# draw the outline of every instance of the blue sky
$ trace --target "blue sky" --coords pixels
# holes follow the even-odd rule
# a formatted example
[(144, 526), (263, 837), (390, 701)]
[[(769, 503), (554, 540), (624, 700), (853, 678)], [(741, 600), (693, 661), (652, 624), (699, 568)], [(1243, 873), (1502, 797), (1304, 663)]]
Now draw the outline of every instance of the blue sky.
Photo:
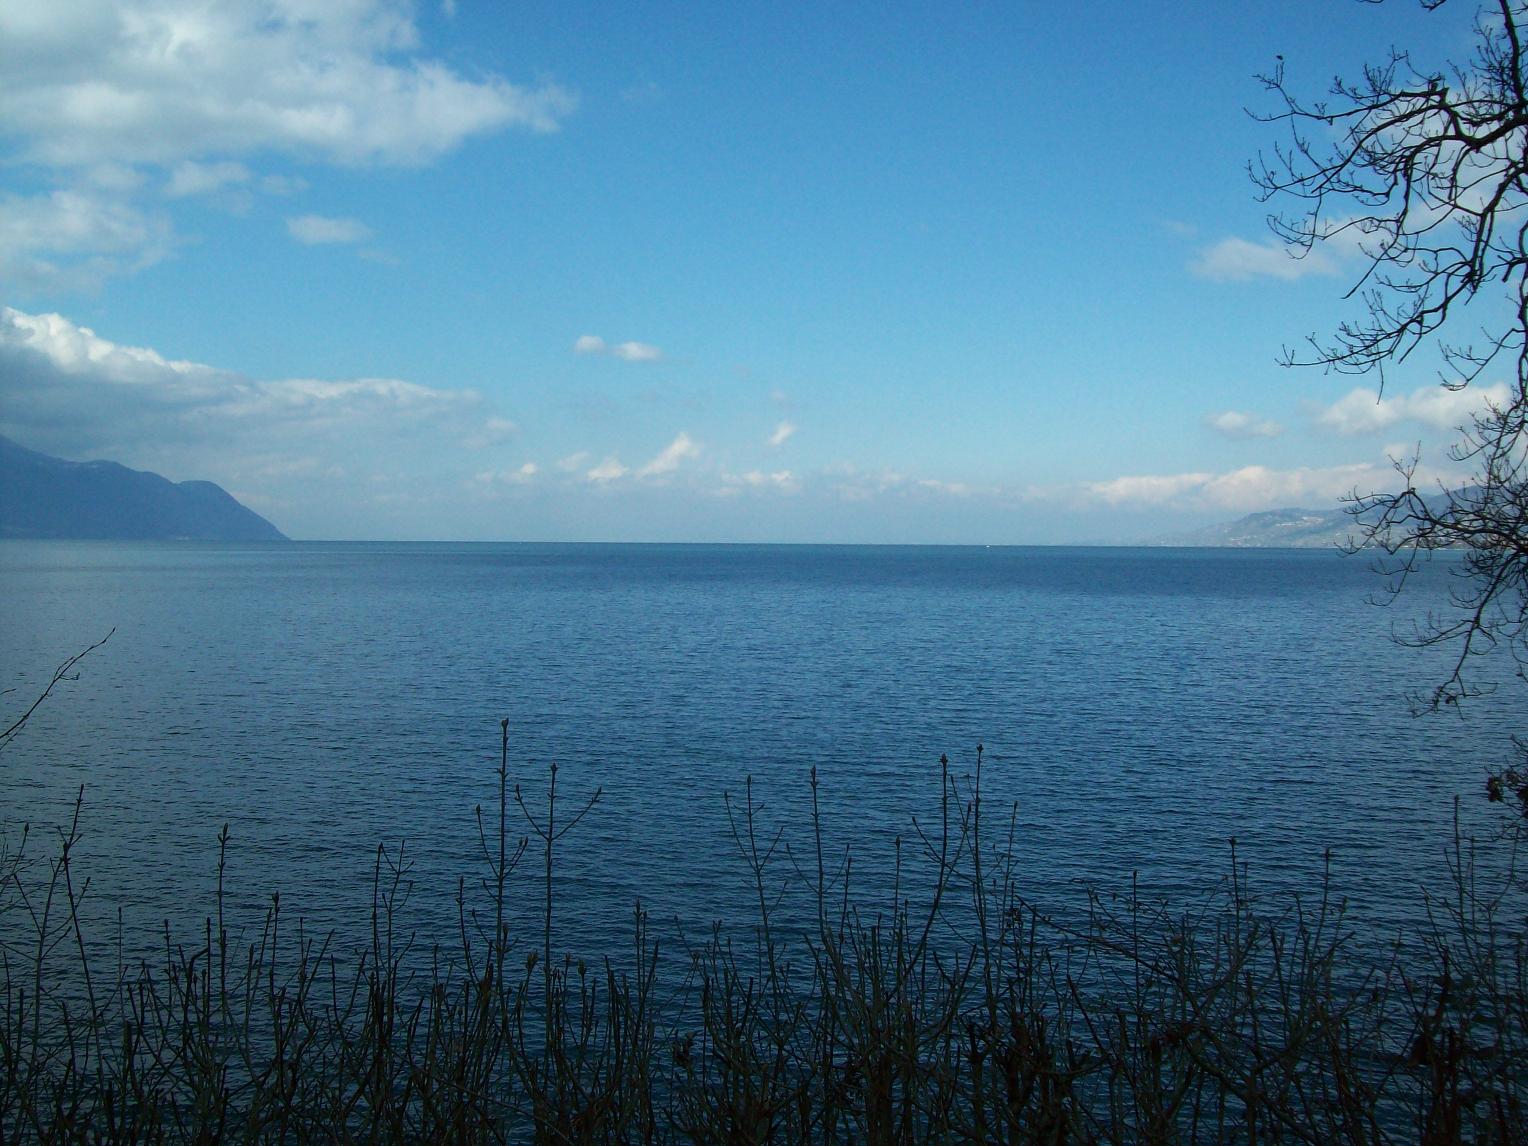
[(1436, 387), (1435, 359), (1422, 354), (1389, 377), (1382, 402), (1369, 379), (1279, 368), (1280, 350), (1354, 312), (1343, 296), (1362, 268), (1341, 250), (1291, 262), (1270, 237), (1245, 165), (1282, 137), (1245, 113), (1273, 106), (1254, 78), (1283, 56), (1294, 88), (1313, 95), (1399, 44), (1430, 64), (1469, 56), (1473, 8), (1294, 0), (1282, 3), (571, 5), (320, 0), (0, 3), (0, 432), (38, 450), (217, 481), (296, 538), (931, 542), (1124, 542), (1280, 505), (1332, 505), (1345, 492), (1389, 484), (1389, 455), (1423, 446), (1423, 473), (1448, 476), (1443, 450), (1494, 379), (1457, 396)]

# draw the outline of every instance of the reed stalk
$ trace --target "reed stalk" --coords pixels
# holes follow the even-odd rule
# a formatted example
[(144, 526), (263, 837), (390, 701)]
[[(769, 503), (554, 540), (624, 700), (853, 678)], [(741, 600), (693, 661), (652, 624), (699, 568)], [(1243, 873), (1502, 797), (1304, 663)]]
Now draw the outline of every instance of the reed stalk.
[[(1518, 1142), (1528, 1140), (1528, 970), (1521, 885), (1510, 870), (1493, 885), (1457, 830), (1450, 893), (1433, 904), (1427, 928), (1390, 946), (1361, 938), (1327, 875), (1308, 897), (1269, 906), (1256, 899), (1233, 840), (1221, 889), (1192, 903), (1153, 904), (1135, 882), (1117, 895), (1093, 891), (1079, 923), (1052, 916), (1022, 895), (1013, 809), (993, 826), (981, 795), (981, 748), (971, 780), (959, 784), (941, 759), (939, 807), (894, 842), (889, 887), (858, 887), (853, 851), (831, 856), (814, 767), (803, 840), (786, 824), (767, 825), (753, 780), (722, 803), (755, 915), (694, 940), (659, 933), (638, 902), (625, 952), (584, 959), (559, 948), (558, 855), (602, 797), (598, 788), (568, 815), (555, 764), (538, 794), (512, 781), (505, 721), (491, 814), (477, 810), (483, 877), (457, 884), (457, 938), (420, 942), (399, 924), (413, 884), (404, 844), (377, 848), (366, 947), (346, 958), (337, 940), (293, 925), (278, 893), (257, 921), (229, 919), (225, 875), (231, 834), (218, 832), (216, 892), (192, 945), (166, 929), (158, 956), (136, 958), (88, 934), (78, 847), (88, 819), (83, 791), (49, 856), (29, 829), (0, 838), (0, 1139), (7, 1142), (414, 1141), (582, 1143)], [(538, 934), (513, 934), (526, 908), (540, 918)], [(528, 827), (524, 839), (510, 836), (511, 801)], [(534, 875), (519, 865), (533, 840), (540, 853)], [(523, 972), (508, 961), (519, 940), (528, 940)]]

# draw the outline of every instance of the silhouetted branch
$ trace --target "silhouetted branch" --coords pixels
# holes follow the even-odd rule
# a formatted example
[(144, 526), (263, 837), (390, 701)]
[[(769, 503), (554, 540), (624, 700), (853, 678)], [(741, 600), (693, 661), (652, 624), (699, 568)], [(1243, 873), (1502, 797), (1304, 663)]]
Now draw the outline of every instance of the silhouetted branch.
[(78, 673), (70, 673), (80, 661), (107, 642), (115, 632), (115, 627), (102, 638), (71, 657), (56, 669), (47, 685), (20, 717), (0, 733), (0, 750), (4, 749), (19, 732), (60, 682), (78, 680)]

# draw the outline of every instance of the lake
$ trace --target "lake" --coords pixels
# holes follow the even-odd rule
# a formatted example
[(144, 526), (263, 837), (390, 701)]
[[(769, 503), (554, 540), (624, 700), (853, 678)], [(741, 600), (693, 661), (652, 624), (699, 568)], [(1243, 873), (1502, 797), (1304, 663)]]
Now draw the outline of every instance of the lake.
[[(0, 641), (7, 718), (15, 718), (65, 657), (115, 629), (0, 757), (6, 835), (63, 823), (84, 784), (82, 868), (92, 875), (99, 917), (149, 935), (166, 917), (195, 934), (215, 886), (218, 828), (230, 824), (228, 883), (233, 907), (256, 915), (272, 890), (313, 924), (348, 926), (365, 919), (377, 844), (404, 841), (414, 890), (407, 917), (426, 939), (454, 940), (458, 880), (482, 875), (474, 806), (494, 807), (501, 718), (509, 720), (509, 765), (530, 806), (543, 809), (547, 763), (556, 760), (564, 810), (601, 788), (601, 801), (558, 848), (560, 941), (591, 955), (625, 936), (634, 900), (691, 931), (745, 911), (750, 890), (722, 804), (751, 778), (763, 825), (783, 827), (794, 856), (811, 847), (808, 774), (818, 769), (828, 854), (854, 849), (858, 889), (873, 897), (887, 877), (896, 838), (938, 819), (941, 753), (964, 778), (984, 744), (984, 808), (990, 822), (1014, 823), (1014, 859), (1024, 891), (1042, 904), (1076, 902), (1086, 884), (1181, 897), (1208, 891), (1229, 871), (1231, 836), (1256, 889), (1312, 891), (1328, 848), (1335, 882), (1361, 924), (1385, 936), (1417, 922), (1422, 888), (1442, 892), (1456, 794), (1469, 832), (1498, 823), (1481, 798), (1486, 767), (1503, 761), (1522, 701), (1515, 682), (1456, 716), (1412, 717), (1407, 700), (1447, 674), (1445, 651), (1398, 647), (1391, 633), (1445, 604), (1457, 560), (1439, 556), (1389, 609), (1369, 603), (1384, 585), (1364, 560), (1322, 551), (1062, 548), (446, 544), (152, 544), (0, 542), (6, 609)], [(772, 871), (791, 875), (783, 843)]]

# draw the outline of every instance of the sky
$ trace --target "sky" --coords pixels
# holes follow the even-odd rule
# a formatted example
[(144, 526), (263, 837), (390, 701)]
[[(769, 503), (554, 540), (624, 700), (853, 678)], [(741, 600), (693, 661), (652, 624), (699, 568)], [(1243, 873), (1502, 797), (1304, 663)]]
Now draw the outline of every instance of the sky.
[(975, 543), (1127, 543), (1280, 506), (1333, 507), (1344, 494), (1393, 486), (1392, 459), (1421, 450), (1423, 476), (1453, 481), (1445, 450), (1498, 379), (1453, 394), (1438, 387), (1436, 357), (1420, 354), (1378, 380), (1279, 366), (1280, 351), (1359, 313), (1347, 294), (1363, 270), (1352, 250), (1291, 260), (1271, 234), (1246, 168), (1285, 137), (1250, 113), (1275, 108), (1257, 79), (1283, 59), (1291, 88), (1313, 97), (1398, 45), (1428, 64), (1469, 57), (1474, 8), (1331, 1), (668, 5), (374, 0), (0, 0), (0, 435), (67, 459), (109, 458), (177, 480), (212, 479), (296, 539)]

